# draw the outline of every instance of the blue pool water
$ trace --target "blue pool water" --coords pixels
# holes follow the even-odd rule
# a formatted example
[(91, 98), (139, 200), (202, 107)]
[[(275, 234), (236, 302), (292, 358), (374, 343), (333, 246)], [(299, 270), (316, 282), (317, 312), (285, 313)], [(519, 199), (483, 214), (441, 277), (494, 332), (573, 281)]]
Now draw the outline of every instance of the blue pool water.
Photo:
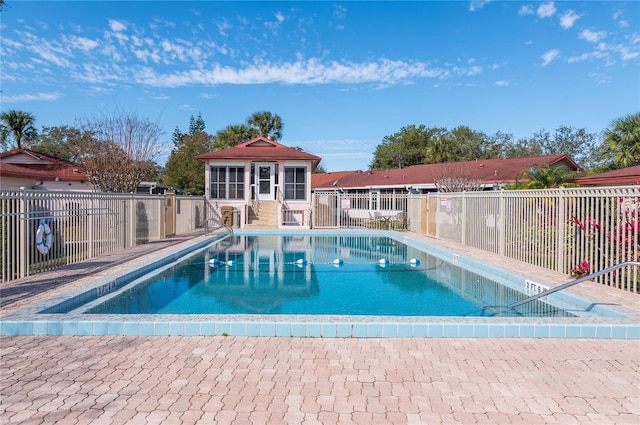
[[(263, 235), (259, 236), (235, 236), (229, 240), (217, 243), (131, 288), (126, 289), (86, 312), (93, 314), (257, 314), (324, 315), (412, 316), (482, 316), (494, 314), (498, 311), (488, 306), (502, 306), (522, 298), (522, 294), (498, 283), (387, 237), (357, 236), (288, 236)], [(518, 311), (499, 311), (501, 315), (564, 317), (572, 315), (537, 300)]]

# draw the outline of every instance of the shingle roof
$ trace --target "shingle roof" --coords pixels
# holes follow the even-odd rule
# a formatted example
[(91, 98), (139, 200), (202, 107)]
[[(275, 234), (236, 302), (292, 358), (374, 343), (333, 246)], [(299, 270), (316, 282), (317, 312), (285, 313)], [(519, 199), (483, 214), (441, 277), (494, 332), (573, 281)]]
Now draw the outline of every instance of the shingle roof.
[(361, 171), (341, 171), (337, 172), (333, 172), (317, 173), (312, 174), (312, 188), (322, 186), (328, 183), (332, 185), (348, 175), (354, 173), (358, 173)]
[(639, 165), (629, 167), (584, 177), (578, 178), (575, 180), (578, 185), (585, 186), (624, 185), (640, 185), (640, 165)]
[(311, 188), (317, 189), (338, 187), (342, 188), (403, 187), (407, 186), (418, 187), (426, 187), (433, 186), (436, 180), (445, 176), (462, 175), (469, 178), (478, 179), (488, 184), (499, 183), (512, 183), (523, 180), (522, 175), (534, 166), (556, 166), (563, 165), (576, 172), (580, 168), (567, 155), (557, 155), (504, 159), (493, 159), (434, 164), (416, 165), (401, 169), (396, 169), (352, 172), (338, 179), (337, 184), (333, 185), (334, 179)]
[(195, 158), (202, 161), (217, 160), (297, 160), (312, 161), (315, 168), (322, 158), (296, 149), (294, 149), (263, 137), (258, 137), (236, 146), (217, 151), (210, 152), (196, 156)]
[[(87, 181), (88, 177), (80, 167), (76, 164), (71, 162), (35, 152), (25, 149), (16, 149), (0, 154), (0, 177), (28, 178), (32, 178), (36, 180), (45, 180), (52, 181), (57, 178), (61, 181)], [(32, 162), (25, 163), (16, 159), (22, 156), (27, 156)]]

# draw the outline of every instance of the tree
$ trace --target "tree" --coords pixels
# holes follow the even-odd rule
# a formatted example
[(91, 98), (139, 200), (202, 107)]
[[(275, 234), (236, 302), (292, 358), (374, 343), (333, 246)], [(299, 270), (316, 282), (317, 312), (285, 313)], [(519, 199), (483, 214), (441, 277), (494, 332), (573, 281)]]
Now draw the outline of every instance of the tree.
[(429, 164), (491, 158), (498, 157), (500, 153), (500, 146), (495, 139), (487, 136), (483, 133), (475, 131), (465, 126), (459, 126), (450, 131), (445, 128), (436, 127), (428, 128), (423, 125), (417, 126), (412, 125), (401, 128), (400, 132), (384, 138), (382, 143), (375, 148), (374, 159), (370, 165), (370, 169), (379, 169), (400, 168), (420, 164)]
[(78, 128), (67, 126), (61, 126), (59, 127), (43, 127), (36, 141), (32, 142), (28, 147), (30, 150), (60, 159), (71, 161), (75, 161), (73, 146), (80, 145), (82, 138), (82, 133)]
[(483, 190), (483, 180), (471, 176), (468, 169), (463, 168), (461, 165), (453, 163), (438, 165), (438, 169), (434, 177), (434, 182), (439, 192), (452, 192), (475, 191), (479, 191)]
[(514, 142), (509, 137), (509, 140), (501, 145), (501, 158), (518, 158), (544, 155), (543, 147), (534, 139), (521, 138)]
[(125, 192), (133, 192), (141, 181), (152, 172), (155, 162), (162, 150), (162, 144), (159, 140), (163, 133), (158, 123), (140, 117), (135, 113), (130, 113), (118, 108), (114, 113), (98, 115), (80, 122), (81, 129), (83, 136), (72, 148), (73, 155), (82, 166), (96, 189), (104, 191)]
[(543, 129), (537, 132), (530, 138), (519, 139), (516, 143), (502, 146), (503, 157), (509, 158), (561, 154), (565, 154), (584, 168), (589, 168), (595, 165), (597, 161), (596, 153), (598, 136), (591, 133), (587, 133), (584, 128), (578, 129), (567, 126), (559, 126), (553, 134)]
[(547, 165), (543, 167), (533, 166), (524, 176), (530, 180), (522, 185), (522, 188), (529, 189), (540, 189), (557, 188), (561, 186), (576, 186), (569, 182), (573, 177), (573, 173), (564, 167), (551, 167)]
[(319, 163), (313, 172), (313, 174), (318, 174), (325, 173), (327, 172), (322, 163)]
[(3, 124), (0, 124), (0, 138), (3, 149), (7, 148), (11, 139), (15, 142), (15, 146), (20, 150), (22, 147), (22, 142), (28, 142), (34, 140), (37, 136), (37, 131), (34, 125), (35, 121), (33, 114), (27, 112), (14, 110), (11, 110), (0, 114), (0, 120)]
[(603, 144), (601, 151), (602, 159), (606, 161), (611, 169), (615, 169), (624, 168), (635, 165), (640, 165), (640, 112), (615, 119), (611, 124), (611, 128), (605, 130)]
[(264, 111), (262, 112), (257, 112), (251, 115), (247, 120), (247, 124), (251, 130), (250, 131), (255, 134), (251, 137), (256, 137), (261, 136), (277, 142), (282, 138), (282, 129), (283, 125), (281, 117), (276, 114), (275, 115), (270, 112)]
[(253, 138), (250, 128), (244, 124), (240, 124), (238, 125), (229, 125), (216, 133), (216, 140), (213, 149), (216, 150), (221, 150), (230, 147), (232, 147), (249, 140)]
[(214, 145), (215, 137), (205, 132), (206, 127), (204, 121), (200, 115), (196, 119), (191, 115), (189, 127), (189, 132), (185, 134), (181, 133), (177, 127), (174, 132), (173, 137), (174, 147), (164, 169), (165, 177), (164, 183), (195, 195), (200, 195), (204, 194), (205, 186), (205, 164), (195, 159), (195, 156), (211, 151)]
[(403, 127), (399, 132), (389, 136), (385, 136), (381, 144), (377, 146), (374, 152), (374, 158), (369, 166), (370, 169), (375, 170), (402, 168), (418, 164), (422, 164), (425, 158), (425, 149), (429, 142), (436, 137), (444, 129), (432, 128), (427, 128), (423, 125), (418, 126), (412, 125)]

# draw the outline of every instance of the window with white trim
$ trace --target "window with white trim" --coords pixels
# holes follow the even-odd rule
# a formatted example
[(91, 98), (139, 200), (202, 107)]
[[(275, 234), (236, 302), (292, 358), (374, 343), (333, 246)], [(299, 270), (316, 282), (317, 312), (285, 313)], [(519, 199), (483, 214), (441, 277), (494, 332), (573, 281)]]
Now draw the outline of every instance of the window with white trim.
[(245, 187), (244, 180), (244, 167), (210, 167), (210, 199), (244, 199), (244, 191)]
[(284, 174), (285, 179), (284, 186), (284, 200), (306, 200), (306, 174), (307, 170), (306, 167), (284, 167)]

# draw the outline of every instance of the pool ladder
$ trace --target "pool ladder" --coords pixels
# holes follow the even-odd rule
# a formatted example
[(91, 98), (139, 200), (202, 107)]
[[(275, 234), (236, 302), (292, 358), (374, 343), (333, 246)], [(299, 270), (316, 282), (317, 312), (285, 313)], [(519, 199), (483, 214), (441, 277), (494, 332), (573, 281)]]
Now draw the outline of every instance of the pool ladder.
[(640, 261), (626, 261), (621, 263), (620, 263), (590, 274), (558, 286), (537, 294), (532, 295), (524, 299), (508, 305), (504, 308), (514, 308), (540, 298), (567, 288), (610, 272), (627, 266), (640, 266)]
[[(218, 220), (214, 218), (210, 217), (210, 218), (205, 219), (204, 224), (205, 235), (208, 235), (210, 231), (214, 231), (218, 229), (225, 229), (228, 233), (229, 237), (233, 236), (233, 230), (230, 226), (226, 225)], [(210, 225), (214, 225), (215, 226), (211, 229), (210, 230)]]

